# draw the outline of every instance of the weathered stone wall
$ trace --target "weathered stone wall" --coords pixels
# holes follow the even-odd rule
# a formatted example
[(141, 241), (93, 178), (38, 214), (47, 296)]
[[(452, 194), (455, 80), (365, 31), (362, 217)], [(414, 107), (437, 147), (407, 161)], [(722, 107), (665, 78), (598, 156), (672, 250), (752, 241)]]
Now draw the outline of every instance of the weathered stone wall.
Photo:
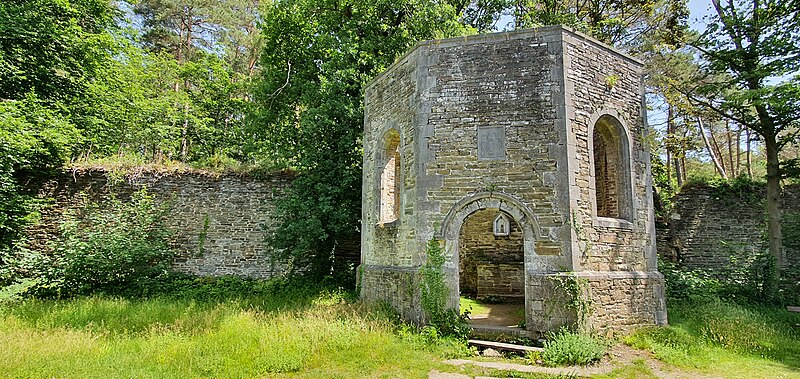
[(81, 206), (81, 194), (101, 204), (112, 196), (124, 200), (143, 186), (160, 201), (170, 203), (170, 210), (165, 222), (173, 234), (171, 244), (181, 254), (174, 264), (176, 270), (199, 275), (240, 275), (258, 278), (268, 278), (281, 270), (274, 266), (270, 258), (270, 251), (265, 241), (265, 230), (275, 226), (274, 210), (275, 200), (291, 182), (292, 174), (278, 173), (258, 179), (234, 175), (217, 175), (194, 172), (190, 173), (164, 173), (153, 172), (119, 178), (111, 184), (108, 176), (119, 177), (100, 170), (66, 172), (52, 180), (31, 185), (37, 187), (41, 198), (52, 199), (53, 203), (42, 211), (42, 222), (29, 230), (33, 248), (46, 251), (48, 242), (57, 238), (58, 227), (66, 210)]
[(503, 263), (487, 262), (477, 264), (477, 298), (481, 299), (489, 297), (498, 298), (506, 300), (521, 300), (525, 298), (524, 267), (523, 262), (513, 263)]
[(621, 272), (592, 272), (576, 273), (577, 277), (585, 279), (588, 283), (589, 314), (587, 316), (587, 325), (591, 330), (609, 332), (613, 330), (625, 333), (643, 325), (657, 325), (666, 324), (667, 318), (663, 276), (657, 272)]
[[(423, 50), (431, 59), (427, 68), (428, 86), (422, 91), (425, 110), (423, 128), (430, 131), (425, 155), (429, 157), (425, 173), (439, 181), (436, 185), (427, 186), (419, 195), (425, 208), (439, 211), (427, 212), (427, 223), (431, 226), (444, 224), (446, 215), (466, 196), (484, 191), (508, 194), (519, 200), (525, 208), (531, 210), (539, 231), (529, 242), (535, 244), (537, 255), (548, 257), (538, 260), (539, 270), (555, 270), (557, 266), (568, 266), (567, 256), (571, 248), (569, 227), (565, 215), (569, 213), (569, 204), (558, 195), (559, 178), (566, 177), (566, 166), (557, 164), (564, 147), (559, 144), (558, 98), (562, 97), (563, 77), (555, 74), (562, 58), (561, 33), (542, 33), (534, 37), (529, 34), (501, 34), (485, 36), (469, 41), (458, 39), (439, 41)], [(455, 254), (456, 246), (447, 246), (448, 254)], [(492, 142), (490, 133), (497, 133), (497, 142)], [(482, 141), (481, 134), (488, 136)]]
[(358, 273), (358, 281), (360, 288), (369, 290), (361, 291), (361, 299), (367, 302), (386, 302), (410, 321), (419, 323), (423, 321), (423, 314), (420, 308), (420, 277), (417, 269), (387, 267), (380, 270), (372, 269), (360, 269)]
[[(733, 261), (741, 263), (748, 262), (758, 253), (765, 252), (768, 247), (764, 236), (766, 228), (765, 189), (755, 187), (740, 195), (715, 189), (710, 186), (701, 184), (695, 184), (683, 187), (674, 200), (671, 213), (666, 221), (661, 223), (658, 232), (658, 252), (661, 257), (678, 263), (683, 267), (689, 269), (704, 269), (723, 274)], [(788, 186), (784, 188), (783, 205), (784, 216), (800, 212), (800, 186)], [(800, 251), (790, 244), (785, 244), (785, 267), (796, 267), (800, 262)]]
[(565, 325), (576, 325), (594, 332), (601, 332), (611, 335), (620, 332), (625, 333), (643, 325), (666, 324), (666, 308), (663, 276), (656, 272), (591, 272), (561, 273), (530, 277), (528, 285), (532, 295), (527, 303), (527, 313), (533, 330), (553, 330)]
[[(420, 255), (425, 251), (418, 251), (415, 225), (413, 221), (416, 199), (414, 194), (417, 170), (413, 153), (414, 129), (414, 111), (416, 63), (413, 56), (409, 56), (397, 63), (392, 72), (386, 74), (386, 84), (375, 91), (370, 98), (365, 100), (365, 122), (377, 125), (367, 130), (364, 137), (364, 166), (371, 168), (364, 171), (362, 195), (362, 234), (373, 235), (377, 238), (362, 239), (362, 251), (384, 251), (383, 255), (362, 255), (360, 264), (380, 270), (381, 267), (411, 267), (420, 263)], [(380, 217), (381, 187), (381, 173), (391, 157), (387, 157), (386, 146), (390, 139), (395, 138), (395, 133), (399, 134), (399, 162), (395, 162), (396, 174), (396, 189), (399, 193), (398, 219), (389, 223), (382, 223)], [(407, 254), (412, 250), (416, 254)]]

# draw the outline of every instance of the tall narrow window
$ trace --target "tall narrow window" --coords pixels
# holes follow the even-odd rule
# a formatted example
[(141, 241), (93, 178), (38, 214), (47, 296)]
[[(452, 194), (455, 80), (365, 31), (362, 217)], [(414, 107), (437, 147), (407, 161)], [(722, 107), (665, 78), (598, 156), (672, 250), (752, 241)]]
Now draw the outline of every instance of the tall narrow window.
[(631, 220), (632, 213), (631, 204), (630, 161), (629, 146), (627, 136), (622, 126), (616, 118), (605, 114), (595, 123), (592, 137), (593, 143), (593, 150), (596, 215), (600, 217), (623, 219)]
[(400, 202), (399, 191), (400, 165), (400, 156), (399, 152), (400, 138), (399, 134), (396, 130), (392, 129), (386, 133), (384, 140), (384, 145), (382, 165), (382, 170), (380, 180), (380, 223), (387, 223), (397, 220), (399, 215)]

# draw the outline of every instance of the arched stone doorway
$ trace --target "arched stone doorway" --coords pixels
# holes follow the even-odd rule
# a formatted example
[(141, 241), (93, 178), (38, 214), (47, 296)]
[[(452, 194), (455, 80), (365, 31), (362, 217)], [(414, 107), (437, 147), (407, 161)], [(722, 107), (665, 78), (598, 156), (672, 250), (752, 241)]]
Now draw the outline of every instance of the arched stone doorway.
[(518, 224), (504, 212), (497, 208), (488, 208), (479, 210), (469, 215), (464, 221), (459, 236), (459, 283), (461, 307), (470, 307), (472, 327), (518, 327), (525, 324), (525, 279), (523, 245), (524, 241), (522, 231)]
[(442, 225), (441, 237), (445, 242), (446, 255), (450, 258), (446, 264), (447, 270), (452, 275), (450, 279), (453, 284), (452, 305), (478, 300), (482, 313), (472, 312), (474, 327), (513, 327), (526, 323), (526, 271), (536, 266), (536, 256), (533, 251), (534, 241), (539, 232), (531, 212), (518, 200), (506, 194), (498, 193), (479, 193), (460, 200), (448, 213)]
[(524, 273), (523, 236), (520, 226), (504, 212), (496, 208), (480, 209), (469, 215), (463, 224), (459, 236), (459, 287), (461, 296), (489, 302), (521, 302), (524, 298)]

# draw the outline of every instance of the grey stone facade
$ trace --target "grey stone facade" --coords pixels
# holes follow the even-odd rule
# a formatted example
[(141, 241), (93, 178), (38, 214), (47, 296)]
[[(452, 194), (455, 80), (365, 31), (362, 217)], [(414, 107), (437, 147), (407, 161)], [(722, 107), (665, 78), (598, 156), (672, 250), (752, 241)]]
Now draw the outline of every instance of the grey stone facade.
[[(645, 128), (641, 63), (578, 33), (557, 26), (539, 29), (429, 41), (419, 44), (365, 88), (365, 118), (361, 263), (360, 272), (361, 297), (368, 301), (389, 301), (409, 320), (424, 322), (419, 296), (419, 268), (426, 260), (425, 245), (431, 239), (439, 240), (446, 252), (445, 272), (450, 290), (450, 305), (456, 308), (460, 291), (463, 253), (461, 249), (482, 245), (463, 235), (476, 215), (486, 211), (506, 214), (512, 221), (512, 238), (520, 238), (520, 260), (481, 263), (475, 280), (501, 275), (506, 280), (493, 285), (525, 299), (526, 327), (533, 332), (545, 332), (580, 318), (558, 295), (560, 278), (572, 271), (593, 305), (586, 320), (588, 327), (600, 330), (618, 330), (640, 325), (667, 323), (662, 276), (657, 272), (649, 154), (644, 140)], [(485, 291), (496, 291), (490, 283), (474, 283)]]

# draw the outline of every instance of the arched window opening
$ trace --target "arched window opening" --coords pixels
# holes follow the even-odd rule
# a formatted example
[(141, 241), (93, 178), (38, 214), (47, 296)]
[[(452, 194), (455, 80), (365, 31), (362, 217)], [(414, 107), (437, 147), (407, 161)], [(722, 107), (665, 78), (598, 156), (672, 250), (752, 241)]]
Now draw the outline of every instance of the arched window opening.
[(384, 139), (383, 161), (380, 179), (380, 223), (387, 223), (397, 220), (399, 215), (400, 202), (399, 191), (400, 159), (399, 149), (400, 141), (399, 133), (392, 128), (386, 135)]
[(593, 143), (593, 151), (596, 216), (601, 217), (631, 220), (632, 215), (630, 185), (630, 156), (628, 150), (628, 140), (625, 132), (618, 120), (611, 116), (605, 114), (595, 123), (592, 137)]

